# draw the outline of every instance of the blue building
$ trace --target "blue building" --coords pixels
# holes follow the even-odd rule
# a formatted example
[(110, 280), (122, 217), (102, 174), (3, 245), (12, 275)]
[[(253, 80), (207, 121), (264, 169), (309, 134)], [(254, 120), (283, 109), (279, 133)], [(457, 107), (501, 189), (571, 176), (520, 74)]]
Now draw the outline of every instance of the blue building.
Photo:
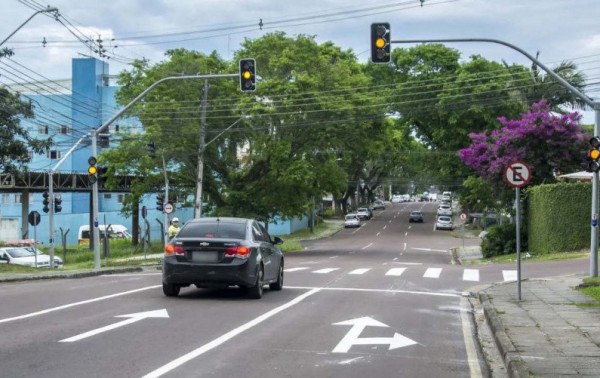
[[(35, 137), (40, 139), (53, 138), (54, 146), (43, 155), (31, 154), (29, 172), (47, 172), (55, 167), (64, 158), (56, 173), (76, 173), (87, 174), (88, 159), (91, 155), (91, 141), (85, 137), (91, 130), (99, 127), (119, 110), (114, 97), (119, 86), (114, 85), (114, 76), (109, 75), (109, 63), (93, 58), (77, 58), (72, 61), (72, 79), (68, 80), (28, 83), (11, 87), (34, 104), (35, 116), (34, 120), (23, 120), (22, 125)], [(25, 190), (13, 191), (3, 187), (0, 202), (0, 241), (34, 237), (34, 227), (28, 227), (26, 217), (29, 211), (39, 211), (42, 220), (35, 230), (37, 241), (47, 244), (50, 236), (48, 215), (42, 211), (42, 193), (38, 190)], [(62, 233), (69, 231), (66, 236), (67, 244), (77, 244), (79, 227), (90, 224), (90, 202), (91, 190), (87, 192), (61, 192), (59, 188), (55, 188), (55, 193), (60, 193), (62, 200), (62, 211), (54, 215), (56, 245), (60, 243)], [(108, 192), (99, 194), (99, 224), (123, 224), (131, 231), (135, 226), (143, 230), (141, 216), (139, 225), (132, 225), (132, 217), (125, 217), (120, 212), (125, 193)], [(161, 228), (159, 221), (163, 221), (163, 214), (156, 210), (156, 195), (145, 196), (140, 207), (147, 206), (151, 238), (159, 241)], [(307, 227), (307, 219), (288, 221), (281, 221), (268, 225), (272, 234), (284, 235)], [(144, 129), (137, 119), (126, 118), (117, 121), (109, 127), (109, 135), (119, 131), (142, 133)], [(170, 216), (177, 216), (183, 223), (193, 217), (193, 209), (176, 206), (176, 211)], [(84, 138), (79, 146), (65, 159), (66, 155), (80, 138)], [(111, 140), (108, 145), (99, 145), (98, 152), (115, 142)]]

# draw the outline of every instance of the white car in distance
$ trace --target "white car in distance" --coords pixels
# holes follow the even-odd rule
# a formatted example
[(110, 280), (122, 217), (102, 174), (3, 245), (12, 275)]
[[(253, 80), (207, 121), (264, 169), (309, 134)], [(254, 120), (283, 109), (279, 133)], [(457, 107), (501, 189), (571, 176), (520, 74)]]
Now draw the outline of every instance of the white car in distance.
[(347, 228), (360, 227), (360, 220), (357, 214), (353, 213), (345, 215), (345, 219), (344, 228)]

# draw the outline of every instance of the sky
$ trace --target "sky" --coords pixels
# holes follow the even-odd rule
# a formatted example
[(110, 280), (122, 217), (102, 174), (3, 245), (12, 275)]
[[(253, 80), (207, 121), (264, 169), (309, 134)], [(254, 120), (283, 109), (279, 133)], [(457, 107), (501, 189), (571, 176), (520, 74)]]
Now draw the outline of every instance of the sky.
[[(588, 96), (600, 100), (600, 0), (426, 0), (376, 1), (352, 0), (123, 0), (51, 0), (48, 4), (35, 0), (2, 0), (3, 10), (0, 14), (0, 43), (22, 25), (35, 11), (48, 5), (57, 8), (62, 17), (58, 20), (43, 13), (38, 13), (0, 47), (13, 49), (15, 54), (10, 60), (0, 59), (0, 84), (12, 84), (16, 81), (69, 79), (71, 75), (71, 59), (84, 56), (99, 56), (84, 41), (100, 40), (108, 59), (111, 75), (130, 68), (131, 60), (145, 58), (152, 64), (163, 60), (165, 51), (174, 48), (184, 48), (209, 53), (216, 50), (223, 58), (229, 59), (245, 39), (254, 39), (277, 30), (292, 36), (300, 34), (314, 35), (318, 42), (330, 41), (344, 49), (351, 49), (362, 63), (370, 57), (369, 46), (370, 24), (374, 22), (390, 22), (392, 39), (488, 38), (499, 39), (517, 46), (534, 56), (538, 51), (540, 61), (551, 68), (563, 60), (573, 60), (588, 79)], [(530, 65), (530, 60), (502, 44), (479, 43), (446, 43), (461, 52), (463, 61), (476, 54), (491, 60)], [(594, 112), (582, 111), (584, 123), (594, 123)], [(16, 78), (14, 68), (20, 66), (23, 74)], [(395, 43), (391, 47), (408, 47), (412, 45)]]

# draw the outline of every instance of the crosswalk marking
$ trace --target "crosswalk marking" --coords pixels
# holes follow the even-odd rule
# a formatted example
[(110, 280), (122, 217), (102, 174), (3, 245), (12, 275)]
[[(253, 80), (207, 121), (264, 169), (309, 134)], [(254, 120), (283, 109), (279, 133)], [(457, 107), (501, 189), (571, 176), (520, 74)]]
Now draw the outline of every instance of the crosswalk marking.
[[(385, 273), (386, 276), (393, 276), (397, 277), (403, 275), (409, 268), (411, 272), (415, 272), (415, 269), (420, 269), (420, 263), (403, 263), (412, 266), (408, 267), (390, 268)], [(463, 269), (462, 281), (480, 282), (480, 273), (479, 269)], [(439, 267), (432, 268), (426, 268), (422, 276), (424, 278), (435, 279), (439, 279), (444, 269)], [(347, 271), (347, 274), (352, 275), (377, 274), (377, 269), (373, 270), (373, 268), (359, 268)], [(517, 270), (502, 270), (503, 281), (517, 281)], [(341, 268), (322, 268), (324, 269), (313, 270), (310, 272), (318, 274), (327, 274), (332, 272), (341, 270)], [(285, 269), (285, 272), (293, 272), (307, 270), (312, 268), (306, 267), (295, 267)], [(451, 270), (444, 276), (446, 277), (454, 275), (455, 270)], [(418, 273), (421, 274), (422, 270)], [(399, 264), (399, 262), (394, 262)]]
[(503, 270), (502, 272), (504, 281), (516, 281), (517, 279), (517, 271), (515, 270)]
[(424, 274), (423, 277), (426, 278), (439, 278), (440, 274), (441, 274), (442, 268), (428, 268)]
[(466, 281), (479, 281), (479, 270), (475, 269), (465, 269), (463, 273), (463, 280)]
[(340, 269), (338, 268), (324, 268), (326, 269), (322, 269), (314, 271), (313, 272), (313, 273), (322, 274), (326, 274)]
[(310, 269), (307, 267), (298, 267), (294, 268), (290, 268), (283, 270), (286, 272), (293, 272), (303, 270)]
[(405, 268), (393, 268), (389, 270), (388, 270), (385, 275), (394, 276), (399, 276), (407, 269)]
[(371, 269), (369, 268), (363, 268), (361, 269), (357, 269), (350, 272), (349, 274), (356, 275), (361, 275), (365, 273)]

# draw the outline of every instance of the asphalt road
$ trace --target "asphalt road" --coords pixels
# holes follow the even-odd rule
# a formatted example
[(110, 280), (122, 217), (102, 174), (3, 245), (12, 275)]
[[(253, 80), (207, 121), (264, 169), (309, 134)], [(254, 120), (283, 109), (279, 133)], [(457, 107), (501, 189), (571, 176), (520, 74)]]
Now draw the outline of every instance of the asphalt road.
[[(261, 300), (247, 300), (239, 290), (202, 290), (185, 287), (178, 298), (163, 297), (159, 272), (127, 274), (67, 280), (32, 281), (0, 284), (0, 377), (145, 377), (169, 376), (174, 377), (446, 377), (478, 376), (485, 374), (472, 333), (470, 307), (462, 294), (471, 287), (512, 278), (513, 265), (467, 266), (452, 265), (449, 249), (463, 243), (449, 232), (433, 230), (435, 205), (428, 203), (393, 204), (358, 229), (345, 229), (329, 238), (308, 243), (305, 251), (286, 255), (285, 288), (279, 292), (266, 291)], [(586, 261), (524, 265), (525, 277), (585, 272)], [(408, 223), (408, 211), (421, 208), (426, 216), (423, 224)], [(468, 238), (466, 244), (479, 242)]]

